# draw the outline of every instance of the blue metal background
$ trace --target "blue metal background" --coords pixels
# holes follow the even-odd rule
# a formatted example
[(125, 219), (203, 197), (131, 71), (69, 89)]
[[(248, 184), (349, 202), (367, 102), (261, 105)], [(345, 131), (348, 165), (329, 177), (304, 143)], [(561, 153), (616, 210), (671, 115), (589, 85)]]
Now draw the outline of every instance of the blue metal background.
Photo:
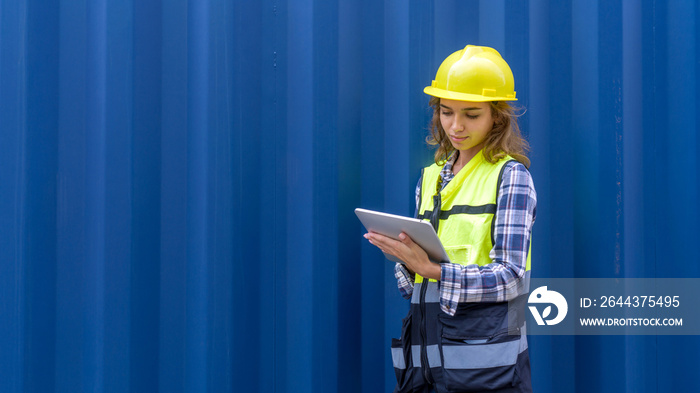
[[(359, 206), (404, 214), (413, 213), (413, 186), (431, 156), (424, 143), (429, 113), (423, 91), (443, 58), (468, 43), (493, 46), (503, 54), (515, 72), (519, 103), (527, 109), (521, 124), (532, 146), (532, 169), (539, 197), (533, 249), (533, 274), (542, 277), (699, 277), (698, 138), (700, 42), (698, 38), (700, 7), (695, 1), (618, 0), (524, 1), (484, 0), (315, 0), (264, 1), (0, 0), (0, 392), (389, 392), (394, 383), (388, 347), (408, 306), (397, 293), (391, 267), (363, 239), (353, 209)], [(673, 392), (695, 390), (700, 339), (696, 337), (549, 337), (531, 337), (533, 382), (537, 392)]]

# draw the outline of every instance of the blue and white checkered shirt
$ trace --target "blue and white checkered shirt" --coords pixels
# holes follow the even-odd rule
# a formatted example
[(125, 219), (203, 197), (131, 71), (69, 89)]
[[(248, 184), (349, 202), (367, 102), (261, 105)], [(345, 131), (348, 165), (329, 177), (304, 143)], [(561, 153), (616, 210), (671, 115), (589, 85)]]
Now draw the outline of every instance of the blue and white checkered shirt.
[[(441, 265), (441, 279), (439, 283), (441, 310), (453, 316), (456, 311), (458, 303), (477, 302), (499, 302), (508, 301), (519, 295), (518, 284), (525, 274), (532, 227), (536, 217), (536, 194), (531, 176), (523, 164), (516, 162), (507, 162), (504, 167), (501, 185), (498, 192), (494, 232), (495, 244), (490, 253), (492, 262), (484, 266), (447, 263)], [(396, 263), (395, 274), (401, 294), (408, 299), (413, 295), (414, 278), (402, 264)], [(453, 155), (441, 171), (442, 189), (455, 177), (451, 169), (457, 155)], [(422, 179), (419, 179), (416, 191), (417, 205), (420, 198)]]

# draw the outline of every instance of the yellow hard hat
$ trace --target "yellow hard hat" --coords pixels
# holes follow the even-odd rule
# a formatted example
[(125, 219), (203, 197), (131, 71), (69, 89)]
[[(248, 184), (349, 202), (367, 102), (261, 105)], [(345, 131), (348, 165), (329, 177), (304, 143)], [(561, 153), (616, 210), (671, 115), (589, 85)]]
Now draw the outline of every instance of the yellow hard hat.
[(436, 76), (431, 85), (425, 88), (424, 92), (429, 95), (445, 99), (476, 102), (497, 101), (517, 101), (514, 89), (514, 79), (511, 69), (496, 50), (490, 47), (467, 45), (464, 49), (453, 53), (444, 60), (438, 70)]

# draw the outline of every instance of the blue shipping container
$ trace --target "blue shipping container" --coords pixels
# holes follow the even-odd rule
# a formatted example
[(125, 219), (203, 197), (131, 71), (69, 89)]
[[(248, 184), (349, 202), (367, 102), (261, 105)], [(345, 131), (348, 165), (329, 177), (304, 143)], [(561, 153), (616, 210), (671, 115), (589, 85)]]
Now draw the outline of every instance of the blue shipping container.
[[(364, 232), (352, 209), (359, 206), (411, 216), (415, 182), (432, 155), (425, 143), (430, 112), (422, 88), (430, 83), (442, 59), (469, 43), (496, 47), (513, 68), (522, 115), (520, 124), (531, 145), (532, 171), (539, 197), (533, 237), (533, 274), (540, 277), (700, 277), (700, 264), (693, 247), (700, 235), (698, 149), (700, 66), (700, 6), (693, 0), (385, 0), (234, 0), (0, 0), (0, 392), (390, 392), (394, 385), (389, 346), (408, 307), (396, 289), (392, 266), (360, 236)], [(700, 339), (693, 336), (534, 336), (529, 339), (536, 392), (674, 392), (694, 390)]]

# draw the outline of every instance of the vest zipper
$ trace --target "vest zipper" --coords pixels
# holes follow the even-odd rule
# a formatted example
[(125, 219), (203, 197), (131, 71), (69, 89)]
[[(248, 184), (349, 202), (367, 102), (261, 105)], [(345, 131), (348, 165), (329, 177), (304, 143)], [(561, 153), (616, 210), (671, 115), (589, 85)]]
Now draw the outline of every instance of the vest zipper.
[(430, 218), (430, 222), (434, 229), (437, 234), (438, 230), (439, 224), (441, 205), (441, 195), (442, 194), (438, 193), (433, 196), (433, 210)]
[[(422, 316), (420, 329), (421, 335), (421, 362), (423, 366), (423, 371), (424, 377), (429, 384), (433, 385), (434, 383), (430, 370), (430, 366), (428, 362), (427, 349), (427, 337), (425, 296), (430, 280), (425, 277), (421, 286), (420, 301), (420, 307)], [(441, 206), (441, 194), (438, 192), (433, 198), (433, 211), (430, 218), (430, 221), (437, 234), (439, 225), (439, 221)]]
[(428, 364), (427, 347), (426, 343), (427, 339), (426, 324), (425, 295), (427, 291), (427, 287), (429, 283), (429, 279), (424, 278), (423, 284), (421, 286), (420, 298), (421, 320), (420, 332), (421, 334), (421, 362), (423, 366), (423, 371), (424, 377), (428, 383), (432, 385), (434, 382), (431, 375), (430, 370), (430, 365)]

